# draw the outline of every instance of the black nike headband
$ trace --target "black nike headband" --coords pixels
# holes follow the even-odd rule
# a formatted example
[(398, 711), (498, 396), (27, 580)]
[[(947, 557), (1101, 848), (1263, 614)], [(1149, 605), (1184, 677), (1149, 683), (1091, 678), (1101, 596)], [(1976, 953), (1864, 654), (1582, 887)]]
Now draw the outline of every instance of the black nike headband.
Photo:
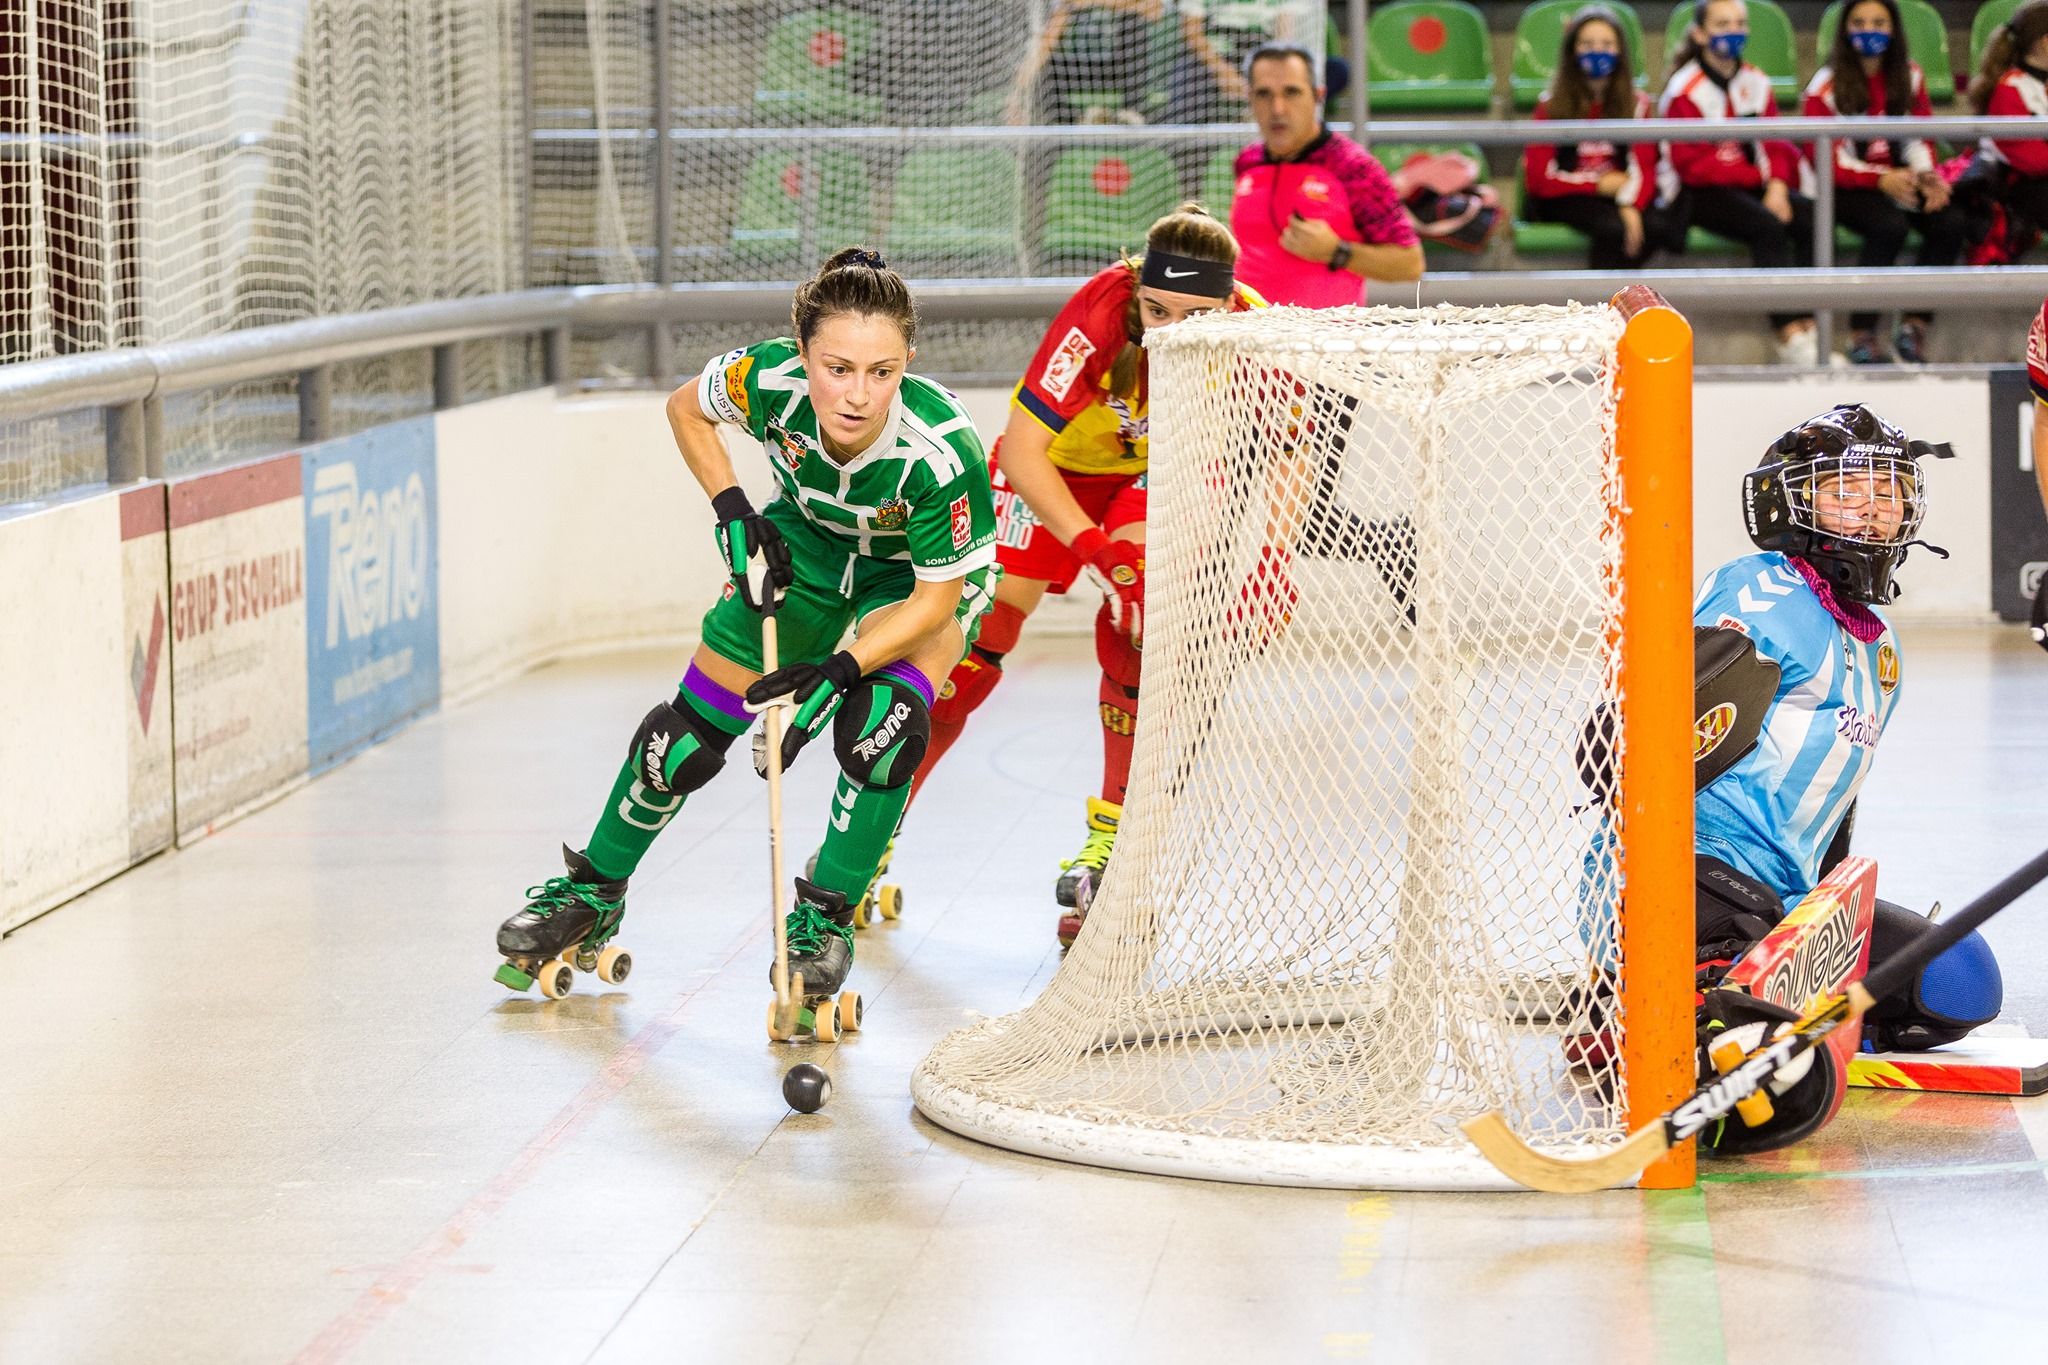
[(1142, 285), (1167, 291), (1201, 297), (1229, 298), (1234, 290), (1234, 271), (1230, 264), (1192, 258), (1150, 248), (1144, 255), (1139, 278)]

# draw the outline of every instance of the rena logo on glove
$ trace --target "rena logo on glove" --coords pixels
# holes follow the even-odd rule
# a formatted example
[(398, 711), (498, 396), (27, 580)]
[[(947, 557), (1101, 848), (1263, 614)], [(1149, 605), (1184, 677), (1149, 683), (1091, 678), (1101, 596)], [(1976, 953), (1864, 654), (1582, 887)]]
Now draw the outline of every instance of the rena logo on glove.
[(879, 757), (898, 736), (911, 713), (907, 703), (898, 701), (873, 734), (855, 742), (853, 748), (861, 758), (871, 761)]

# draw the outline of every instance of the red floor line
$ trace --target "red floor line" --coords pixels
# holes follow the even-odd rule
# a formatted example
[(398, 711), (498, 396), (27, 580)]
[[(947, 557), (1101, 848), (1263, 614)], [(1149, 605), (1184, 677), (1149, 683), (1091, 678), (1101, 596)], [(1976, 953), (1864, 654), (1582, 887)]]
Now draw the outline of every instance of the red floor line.
[[(680, 1028), (680, 1015), (717, 972), (677, 996), (668, 1008), (634, 1035), (494, 1178), (406, 1257), (386, 1271), (293, 1358), (294, 1365), (338, 1365), (437, 1268), (435, 1264), (463, 1246), (471, 1231), (501, 1210), (568, 1138), (576, 1134), (641, 1072), (648, 1060), (663, 1048)], [(729, 947), (720, 970), (762, 934), (763, 925), (755, 925)]]

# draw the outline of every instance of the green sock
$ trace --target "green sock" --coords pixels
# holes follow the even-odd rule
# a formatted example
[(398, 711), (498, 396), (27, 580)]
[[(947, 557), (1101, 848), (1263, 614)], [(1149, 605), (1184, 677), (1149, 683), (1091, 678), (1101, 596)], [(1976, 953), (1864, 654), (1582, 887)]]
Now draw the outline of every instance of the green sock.
[(812, 882), (820, 887), (844, 894), (850, 906), (866, 893), (909, 802), (910, 784), (889, 788), (865, 786), (842, 774), (837, 782), (832, 810)]
[[(641, 746), (637, 742), (620, 770), (584, 854), (607, 881), (630, 877), (656, 837), (684, 804), (685, 794), (661, 795), (648, 789), (640, 779)], [(701, 703), (685, 689), (681, 695), (693, 712), (721, 733), (735, 737), (745, 732), (749, 724)], [(664, 757), (664, 772), (672, 776), (684, 761), (705, 745), (695, 731), (684, 729)]]

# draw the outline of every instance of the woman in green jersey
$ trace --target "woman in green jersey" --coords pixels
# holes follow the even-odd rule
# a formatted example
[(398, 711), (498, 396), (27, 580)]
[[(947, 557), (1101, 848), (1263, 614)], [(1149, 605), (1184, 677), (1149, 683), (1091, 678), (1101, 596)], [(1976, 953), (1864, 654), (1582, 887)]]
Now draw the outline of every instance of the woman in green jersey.
[[(530, 903), (499, 929), (499, 981), (521, 991), (536, 979), (551, 998), (569, 989), (569, 961), (613, 981), (623, 976), (616, 936), (628, 880), (661, 828), (722, 767), (728, 747), (750, 727), (752, 707), (786, 695), (796, 703), (782, 749), (785, 765), (828, 725), (841, 770), (822, 848), (810, 877), (799, 877), (787, 931), (792, 965), (810, 998), (836, 993), (853, 962), (852, 905), (867, 890), (900, 817), (928, 738), (934, 679), (944, 679), (972, 641), (998, 576), (988, 461), (974, 426), (952, 393), (906, 371), (915, 354), (916, 311), (904, 281), (872, 251), (853, 247), (834, 254), (793, 297), (793, 334), (720, 355), (668, 399), (667, 414), (682, 456), (707, 496), (730, 579), (703, 618), (701, 642), (675, 697), (657, 704), (640, 723), (587, 846), (564, 850), (567, 872), (529, 890)], [(778, 481), (777, 496), (757, 512), (739, 485), (718, 425), (741, 426), (760, 443)], [(777, 613), (780, 669), (762, 677), (761, 580), (782, 591)], [(850, 648), (837, 648), (849, 625), (857, 631)]]

